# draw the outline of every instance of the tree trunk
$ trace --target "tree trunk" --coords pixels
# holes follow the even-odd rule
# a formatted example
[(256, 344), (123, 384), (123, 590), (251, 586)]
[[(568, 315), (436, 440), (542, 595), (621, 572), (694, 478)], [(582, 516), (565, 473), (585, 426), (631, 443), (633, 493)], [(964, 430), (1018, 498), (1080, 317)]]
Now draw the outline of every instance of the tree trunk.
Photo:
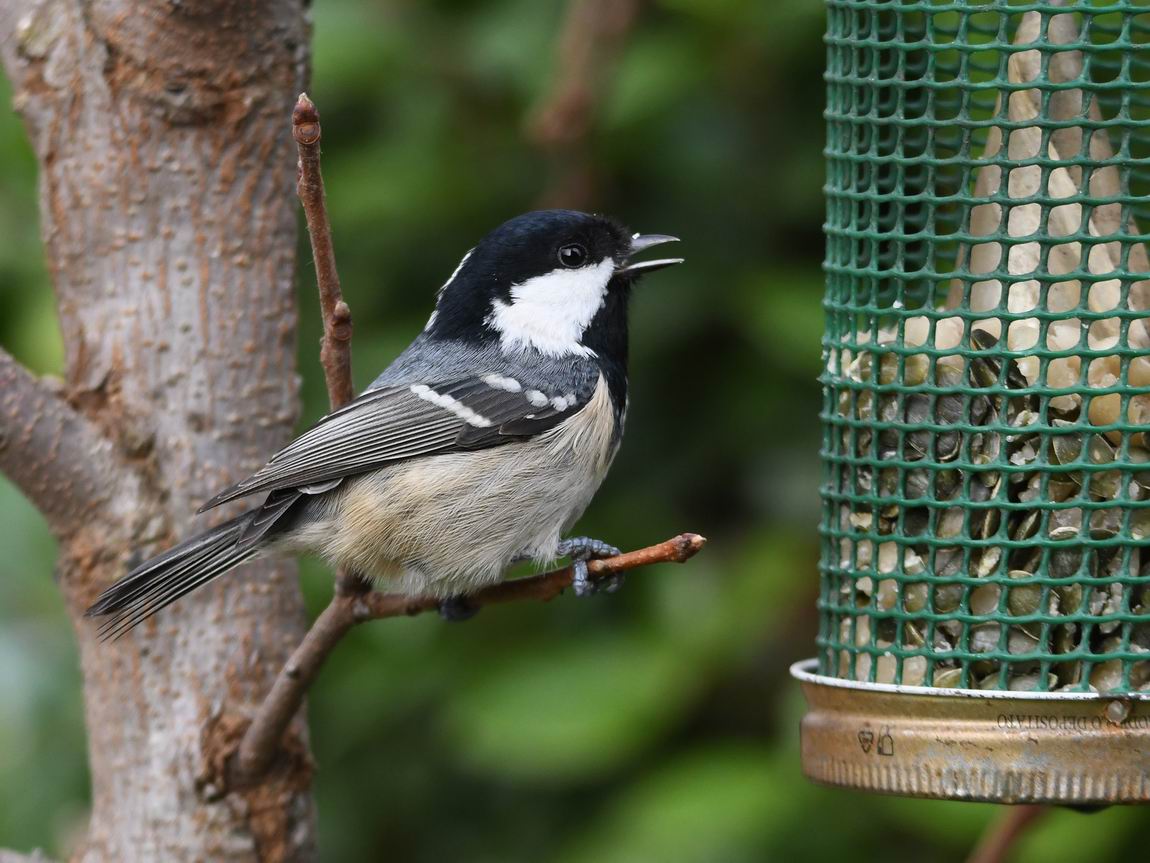
[(66, 349), (65, 385), (52, 391), (0, 353), (0, 465), (45, 514), (60, 542), (59, 581), (75, 630), (83, 668), (93, 801), (90, 831), (76, 858), (91, 861), (308, 860), (315, 856), (309, 754), (303, 717), (295, 718), (274, 769), (256, 786), (228, 789), (227, 764), (245, 724), (305, 629), (305, 619), (293, 564), (257, 563), (189, 596), (115, 643), (100, 643), (83, 612), (96, 595), (138, 561), (209, 523), (192, 517), (199, 502), (258, 466), (287, 438), (296, 416), (294, 261), (296, 230), (290, 109), (306, 78), (309, 34), (306, 0), (0, 0), (0, 50), (41, 167), (41, 220)]

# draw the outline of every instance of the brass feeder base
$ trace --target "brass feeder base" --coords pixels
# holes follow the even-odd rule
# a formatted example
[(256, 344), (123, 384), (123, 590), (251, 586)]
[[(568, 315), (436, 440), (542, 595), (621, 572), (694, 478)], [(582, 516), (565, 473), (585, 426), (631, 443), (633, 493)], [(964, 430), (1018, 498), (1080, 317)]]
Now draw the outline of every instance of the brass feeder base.
[(792, 665), (791, 675), (800, 681), (809, 708), (801, 724), (802, 769), (807, 777), (822, 784), (905, 796), (1004, 803), (1042, 803), (1084, 805), (1150, 802), (1150, 693), (1117, 697), (1085, 693), (1027, 693), (949, 689), (862, 683), (817, 675), (815, 659)]

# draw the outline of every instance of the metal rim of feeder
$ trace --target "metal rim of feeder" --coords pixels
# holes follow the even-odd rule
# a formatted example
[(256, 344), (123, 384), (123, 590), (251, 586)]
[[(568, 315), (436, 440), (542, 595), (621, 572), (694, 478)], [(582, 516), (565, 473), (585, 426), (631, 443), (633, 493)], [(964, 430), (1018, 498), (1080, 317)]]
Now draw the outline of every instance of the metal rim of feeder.
[(1150, 7), (1136, 2), (929, 3), (828, 0), (827, 188), (822, 555), (817, 670), (795, 667), (811, 706), (803, 725), (804, 770), (819, 781), (880, 791), (961, 799), (1082, 803), (1150, 801), (1150, 411), (1150, 262), (1139, 226), (1150, 222)]
[(1150, 801), (1150, 692), (1113, 696), (1097, 693), (1030, 693), (953, 689), (858, 682), (816, 674), (816, 659), (793, 664), (790, 672), (802, 685), (808, 708), (801, 725), (803, 773), (819, 783), (874, 792), (943, 799), (1011, 803), (1053, 802), (1083, 806)]

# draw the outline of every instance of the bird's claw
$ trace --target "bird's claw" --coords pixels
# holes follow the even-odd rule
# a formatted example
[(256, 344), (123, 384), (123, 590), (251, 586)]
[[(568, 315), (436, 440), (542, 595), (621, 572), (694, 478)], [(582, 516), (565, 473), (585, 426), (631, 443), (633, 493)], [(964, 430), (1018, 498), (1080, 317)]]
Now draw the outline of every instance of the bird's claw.
[(575, 560), (572, 565), (574, 571), (572, 584), (574, 593), (578, 597), (583, 597), (602, 592), (614, 594), (622, 587), (625, 581), (624, 573), (618, 573), (608, 576), (597, 581), (592, 581), (589, 576), (587, 561), (583, 560)]
[(573, 537), (561, 541), (558, 548), (558, 554), (572, 560), (573, 580), (572, 584), (575, 595), (581, 597), (588, 596), (598, 592), (614, 593), (622, 586), (624, 579), (623, 574), (617, 574), (596, 582), (590, 579), (587, 560), (613, 557), (622, 553), (619, 549), (603, 541), (587, 537)]
[(605, 558), (620, 555), (621, 551), (617, 548), (603, 541), (588, 537), (573, 537), (562, 540), (559, 544), (557, 551), (558, 556), (567, 557), (573, 560), (587, 560), (595, 558)]

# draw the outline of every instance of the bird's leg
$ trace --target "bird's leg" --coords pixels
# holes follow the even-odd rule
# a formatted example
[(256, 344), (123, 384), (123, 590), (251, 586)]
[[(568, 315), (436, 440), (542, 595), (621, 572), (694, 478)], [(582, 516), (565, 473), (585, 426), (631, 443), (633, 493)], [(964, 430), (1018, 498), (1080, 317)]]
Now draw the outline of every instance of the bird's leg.
[(458, 595), (439, 601), (438, 612), (442, 619), (451, 622), (462, 622), (475, 616), (480, 611), (479, 607), (472, 602), (468, 596)]
[(570, 558), (574, 570), (573, 587), (576, 596), (588, 596), (601, 590), (612, 594), (622, 586), (624, 579), (623, 574), (616, 574), (597, 583), (591, 581), (588, 573), (587, 560), (611, 557), (621, 554), (619, 549), (603, 541), (587, 537), (572, 537), (561, 541), (557, 549), (557, 555)]
[[(474, 604), (467, 595), (457, 595), (439, 602), (438, 611), (441, 618), (450, 622), (460, 622), (468, 620), (475, 616), (481, 608)], [(521, 552), (508, 561), (505, 567), (507, 569), (533, 557), (530, 553)]]
[[(622, 553), (619, 549), (603, 541), (587, 537), (573, 537), (560, 541), (555, 556), (570, 558), (574, 571), (573, 588), (576, 595), (581, 597), (600, 592), (615, 593), (624, 583), (624, 575), (620, 573), (601, 580), (596, 583), (589, 579), (587, 560), (612, 557)], [(475, 616), (481, 610), (467, 595), (458, 595), (440, 601), (437, 609), (442, 619), (452, 622), (465, 621)], [(533, 558), (533, 553), (519, 553), (507, 563), (508, 567)]]

